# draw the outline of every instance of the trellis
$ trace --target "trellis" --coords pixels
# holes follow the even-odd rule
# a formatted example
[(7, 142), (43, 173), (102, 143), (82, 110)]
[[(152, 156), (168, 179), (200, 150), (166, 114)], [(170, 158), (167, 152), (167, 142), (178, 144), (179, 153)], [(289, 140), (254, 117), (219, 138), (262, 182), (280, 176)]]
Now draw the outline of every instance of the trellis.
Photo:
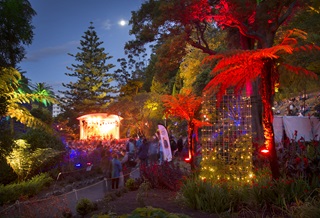
[(212, 126), (203, 127), (201, 131), (202, 155), (202, 165), (201, 175), (203, 178), (247, 181), (252, 175), (252, 130), (251, 107), (251, 99), (245, 95), (235, 95), (232, 90), (228, 90), (219, 102), (219, 105), (215, 96), (205, 96), (202, 112), (204, 120), (210, 122)]

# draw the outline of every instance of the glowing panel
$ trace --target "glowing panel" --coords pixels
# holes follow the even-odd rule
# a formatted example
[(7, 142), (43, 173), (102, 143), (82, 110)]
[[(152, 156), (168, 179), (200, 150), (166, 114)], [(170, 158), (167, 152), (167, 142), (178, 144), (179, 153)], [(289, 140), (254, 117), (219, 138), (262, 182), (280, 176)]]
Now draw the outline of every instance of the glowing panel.
[(123, 118), (119, 117), (121, 116), (111, 114), (111, 115), (104, 113), (96, 113), (94, 114), (88, 114), (77, 118), (80, 122), (80, 140), (92, 139), (97, 140), (115, 139), (119, 139), (120, 137), (120, 123)]

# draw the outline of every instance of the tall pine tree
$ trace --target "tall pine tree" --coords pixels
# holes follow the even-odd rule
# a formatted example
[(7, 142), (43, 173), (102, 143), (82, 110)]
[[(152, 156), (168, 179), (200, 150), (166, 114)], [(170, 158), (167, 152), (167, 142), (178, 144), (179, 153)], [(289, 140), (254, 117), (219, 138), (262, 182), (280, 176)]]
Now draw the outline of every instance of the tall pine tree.
[(58, 91), (63, 95), (60, 99), (66, 112), (65, 114), (74, 114), (74, 117), (67, 117), (70, 119), (86, 114), (91, 113), (105, 112), (105, 109), (112, 100), (112, 94), (116, 92), (116, 89), (111, 84), (113, 76), (109, 71), (115, 65), (106, 63), (107, 60), (113, 58), (100, 46), (103, 44), (98, 37), (92, 22), (90, 22), (90, 26), (80, 41), (80, 47), (78, 47), (79, 51), (76, 55), (70, 54), (69, 55), (75, 58), (76, 64), (72, 64), (72, 67), (66, 67), (72, 73), (64, 73), (68, 76), (77, 78), (76, 82), (70, 82), (67, 84), (61, 84), (67, 89), (64, 91)]

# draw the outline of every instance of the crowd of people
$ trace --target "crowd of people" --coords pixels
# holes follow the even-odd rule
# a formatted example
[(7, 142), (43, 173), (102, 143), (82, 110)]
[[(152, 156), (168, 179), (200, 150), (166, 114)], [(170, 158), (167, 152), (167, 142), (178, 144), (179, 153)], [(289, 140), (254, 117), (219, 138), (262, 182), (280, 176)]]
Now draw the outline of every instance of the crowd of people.
[[(68, 156), (68, 161), (78, 167), (96, 166), (101, 166), (106, 177), (112, 179), (112, 188), (117, 189), (118, 187), (120, 174), (124, 169), (129, 170), (138, 165), (142, 165), (161, 164), (165, 161), (162, 154), (163, 150), (160, 142), (161, 140), (155, 134), (149, 141), (146, 137), (142, 136), (135, 138), (131, 138), (116, 140), (117, 139), (109, 140), (74, 140), (67, 142)], [(185, 145), (183, 137), (181, 136), (176, 140), (173, 136), (169, 136), (172, 156), (176, 156), (183, 155), (184, 152), (187, 153), (187, 148)]]
[[(311, 106), (308, 102), (308, 99), (310, 99), (310, 96), (307, 94), (301, 94), (300, 96), (291, 98), (286, 100), (283, 101), (285, 102), (279, 102), (281, 103), (275, 102), (275, 104), (274, 105), (276, 109), (275, 111), (275, 115), (279, 115), (296, 116), (305, 116), (309, 114), (312, 110), (312, 104)], [(285, 110), (280, 111), (282, 110), (280, 108), (286, 105)], [(318, 100), (320, 99), (318, 98), (317, 98)]]

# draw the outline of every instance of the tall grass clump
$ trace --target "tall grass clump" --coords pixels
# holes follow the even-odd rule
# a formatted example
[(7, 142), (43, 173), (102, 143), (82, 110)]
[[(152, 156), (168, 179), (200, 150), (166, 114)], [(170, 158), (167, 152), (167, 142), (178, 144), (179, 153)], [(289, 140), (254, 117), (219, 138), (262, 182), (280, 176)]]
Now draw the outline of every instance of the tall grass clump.
[(42, 189), (50, 184), (53, 180), (52, 178), (48, 176), (49, 175), (45, 173), (35, 176), (29, 180), (18, 183), (11, 184), (7, 185), (0, 185), (0, 205), (2, 205), (6, 203), (11, 203), (17, 200), (23, 196), (24, 197), (30, 197), (34, 196), (39, 193)]
[(302, 204), (306, 209), (303, 213), (311, 212), (309, 213), (317, 213), (316, 207), (319, 203), (319, 188), (310, 185), (310, 182), (304, 178), (281, 178), (277, 180), (272, 180), (270, 172), (266, 168), (256, 172), (256, 176), (247, 184), (230, 180), (224, 180), (216, 181), (205, 180), (198, 176), (194, 176), (185, 180), (180, 192), (182, 198), (188, 207), (210, 213), (226, 213), (239, 214), (245, 211), (254, 214), (267, 214), (271, 216), (278, 215), (290, 216), (294, 213), (302, 213), (303, 209), (299, 209)]
[(288, 215), (291, 217), (320, 217), (320, 189), (315, 189), (307, 199), (305, 203), (303, 204), (298, 204), (292, 205), (291, 209), (291, 213)]
[(203, 211), (211, 213), (220, 213), (231, 209), (232, 205), (232, 196), (227, 187), (227, 186), (212, 185), (211, 183), (200, 179), (195, 176), (185, 181), (181, 189), (181, 192), (187, 206), (194, 209)]

